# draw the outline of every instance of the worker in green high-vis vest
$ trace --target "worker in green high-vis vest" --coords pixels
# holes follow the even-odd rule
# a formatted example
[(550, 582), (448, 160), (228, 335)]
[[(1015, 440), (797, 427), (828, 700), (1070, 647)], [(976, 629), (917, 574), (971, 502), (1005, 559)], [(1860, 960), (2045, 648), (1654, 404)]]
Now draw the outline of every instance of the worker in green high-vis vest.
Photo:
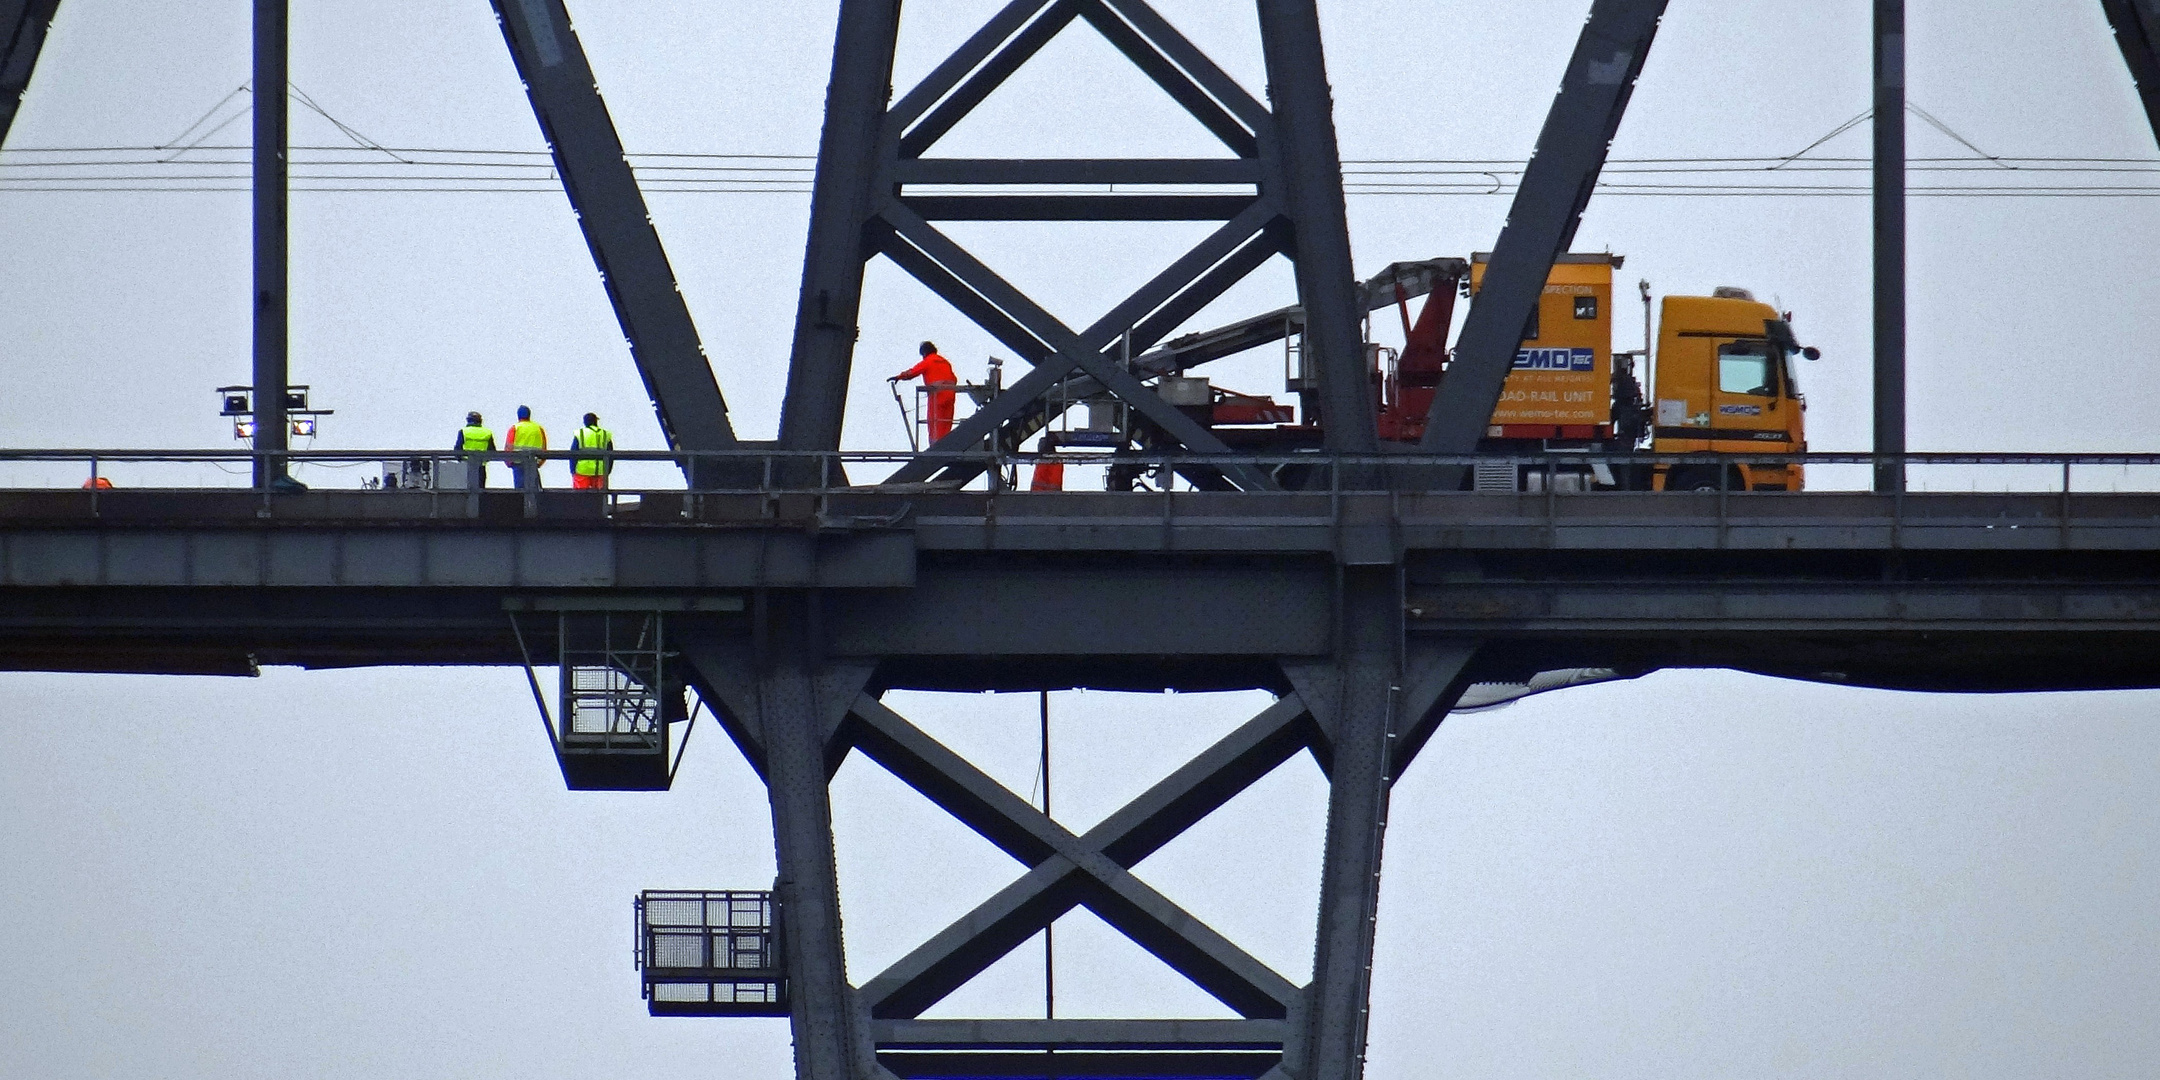
[(597, 414), (588, 412), (583, 418), (584, 427), (574, 435), (572, 441), (573, 489), (605, 489), (613, 464), (612, 460), (595, 457), (579, 457), (574, 451), (613, 451), (612, 433), (599, 426)]
[[(460, 429), (454, 441), (453, 448), (470, 454), (491, 453), (497, 450), (495, 438), (485, 426), (481, 414), (475, 411), (468, 413), (465, 426)], [(484, 487), (486, 483), (486, 463), (483, 457), (467, 457), (465, 462), (468, 473), (467, 486), (474, 488)]]

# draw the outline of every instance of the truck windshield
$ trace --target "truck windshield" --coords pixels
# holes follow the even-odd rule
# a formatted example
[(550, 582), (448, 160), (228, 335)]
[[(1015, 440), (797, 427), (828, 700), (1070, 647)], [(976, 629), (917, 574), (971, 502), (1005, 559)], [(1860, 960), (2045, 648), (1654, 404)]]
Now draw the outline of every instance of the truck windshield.
[(1720, 345), (1718, 353), (1718, 390), (1723, 393), (1772, 396), (1776, 393), (1772, 372), (1770, 343), (1763, 340), (1741, 340)]

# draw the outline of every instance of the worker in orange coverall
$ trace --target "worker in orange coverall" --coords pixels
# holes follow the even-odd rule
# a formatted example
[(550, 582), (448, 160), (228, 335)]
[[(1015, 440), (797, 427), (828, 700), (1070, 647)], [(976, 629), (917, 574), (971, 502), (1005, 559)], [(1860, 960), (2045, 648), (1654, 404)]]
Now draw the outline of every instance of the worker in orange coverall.
[(939, 354), (933, 342), (923, 341), (919, 347), (921, 362), (888, 380), (892, 382), (921, 377), (929, 391), (924, 417), (930, 442), (935, 443), (949, 433), (953, 426), (953, 412), (957, 379), (951, 364)]

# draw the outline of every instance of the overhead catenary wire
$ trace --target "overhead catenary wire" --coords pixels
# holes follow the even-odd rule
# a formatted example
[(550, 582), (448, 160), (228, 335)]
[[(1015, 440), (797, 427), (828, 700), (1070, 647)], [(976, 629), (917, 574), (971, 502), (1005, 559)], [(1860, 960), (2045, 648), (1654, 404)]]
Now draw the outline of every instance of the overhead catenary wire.
[[(251, 190), (247, 145), (208, 145), (208, 140), (250, 111), (251, 84), (242, 82), (170, 139), (154, 146), (21, 147), (0, 149), (0, 193), (239, 193)], [(549, 150), (385, 145), (336, 116), (304, 90), (288, 82), (287, 95), (332, 126), (351, 144), (290, 146), (291, 190), (297, 194), (560, 194), (562, 186)], [(1609, 196), (1680, 198), (1860, 198), (1872, 192), (1871, 184), (1821, 183), (1820, 175), (1871, 171), (1870, 158), (1809, 156), (1873, 117), (1864, 109), (1791, 154), (1613, 158), (1604, 167), (1596, 191)], [(2160, 159), (1991, 154), (1932, 112), (1908, 99), (1906, 110), (1974, 156), (1908, 158), (1908, 172), (1942, 177), (1942, 182), (1909, 186), (1907, 195), (1924, 198), (2160, 198), (2160, 178), (2150, 184), (2102, 181), (2106, 177), (2160, 173)], [(644, 152), (627, 155), (648, 194), (810, 195), (816, 158), (807, 153)], [(1520, 159), (1344, 158), (1344, 193), (1356, 197), (1509, 197), (1528, 164)], [(1173, 190), (1162, 185), (916, 185), (910, 193), (956, 195), (1150, 194)], [(1961, 183), (1957, 173), (2023, 173), (2015, 182)], [(1239, 194), (1253, 189), (1230, 185), (1220, 193)], [(1676, 182), (1682, 177), (1702, 177), (1706, 183)]]
[[(292, 146), (292, 191), (308, 194), (560, 194), (560, 182), (549, 150), (385, 145), (339, 119), (295, 86), (293, 99), (331, 123), (351, 144)], [(17, 147), (0, 150), (0, 192), (80, 192), (235, 193), (248, 191), (248, 146), (207, 144), (206, 140), (247, 111), (245, 107), (211, 123), (249, 88), (243, 83), (171, 139), (154, 146)], [(1865, 110), (1791, 154), (1613, 158), (1603, 170), (1597, 191), (1611, 196), (1841, 198), (1866, 197), (1870, 185), (1823, 183), (1825, 175), (1868, 173), (1873, 163), (1866, 157), (1811, 156), (1818, 149), (1871, 118)], [(1908, 102), (1908, 110), (1973, 156), (1910, 158), (1908, 172), (1941, 178), (1941, 182), (1911, 186), (1907, 194), (1924, 198), (2147, 198), (2160, 196), (2160, 176), (2150, 185), (2105, 179), (2160, 173), (2160, 158), (1991, 154), (1926, 109)], [(809, 195), (815, 173), (815, 156), (807, 154), (702, 151), (628, 154), (649, 194)], [(1358, 197), (1510, 196), (1528, 163), (1518, 159), (1355, 157), (1343, 159), (1345, 194)], [(1037, 195), (1112, 193), (1143, 194), (1174, 190), (1163, 185), (917, 185), (910, 193)], [(1960, 174), (2020, 174), (2014, 182), (1962, 183)], [(1220, 189), (1229, 194), (1251, 191), (1231, 184)]]

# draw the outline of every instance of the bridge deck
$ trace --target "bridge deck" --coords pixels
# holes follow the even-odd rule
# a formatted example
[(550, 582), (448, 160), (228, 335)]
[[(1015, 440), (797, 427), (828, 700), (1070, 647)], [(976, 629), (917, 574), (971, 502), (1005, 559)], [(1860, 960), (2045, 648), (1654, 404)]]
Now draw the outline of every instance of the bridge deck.
[(327, 491), (267, 499), (244, 491), (0, 491), (0, 664), (24, 669), (244, 672), (261, 662), (330, 665), (517, 662), (507, 611), (673, 603), (693, 627), (735, 634), (759, 589), (817, 589), (837, 652), (881, 659), (887, 683), (986, 689), (1048, 675), (1080, 685), (1262, 685), (1268, 660), (1329, 650), (1335, 567), (1400, 563), (1408, 633), (1470, 636), (1507, 645), (1488, 662), (1505, 668), (1715, 666), (1898, 686), (2001, 689), (2160, 684), (2160, 495), (2084, 493), (1374, 494), (831, 492), (821, 494), (647, 495), (634, 501), (570, 491), (462, 493)]

